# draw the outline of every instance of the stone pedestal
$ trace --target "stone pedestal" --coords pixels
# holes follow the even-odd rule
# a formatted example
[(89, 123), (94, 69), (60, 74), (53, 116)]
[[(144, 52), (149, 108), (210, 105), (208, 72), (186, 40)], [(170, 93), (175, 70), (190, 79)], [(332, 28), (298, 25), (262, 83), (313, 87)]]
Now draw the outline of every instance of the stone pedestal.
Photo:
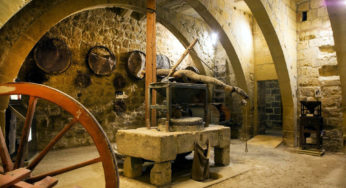
[(139, 158), (130, 157), (126, 157), (124, 161), (124, 175), (127, 177), (133, 178), (138, 177), (142, 175), (142, 168), (143, 160)]
[(171, 166), (171, 162), (164, 162), (162, 163), (155, 163), (153, 167), (150, 172), (150, 182), (155, 185), (163, 185), (167, 184), (171, 182), (171, 173), (172, 175)]
[(214, 150), (214, 160), (216, 165), (220, 165), (225, 166), (229, 164), (230, 162), (230, 147), (228, 146), (229, 147), (221, 148), (215, 147)]
[(142, 128), (127, 130), (119, 130), (116, 135), (117, 146), (118, 152), (126, 156), (130, 156), (125, 159), (124, 169), (126, 177), (135, 177), (140, 175), (141, 164), (138, 159), (144, 159), (154, 161), (155, 164), (150, 174), (151, 183), (157, 185), (163, 185), (169, 183), (171, 180), (171, 166), (170, 161), (175, 160), (178, 154), (185, 153), (193, 151), (195, 142), (199, 143), (203, 147), (205, 147), (208, 139), (211, 147), (215, 147), (215, 163), (223, 165), (228, 165), (230, 161), (229, 156), (230, 148), (229, 150), (230, 142), (230, 129), (231, 128), (217, 125), (210, 125), (210, 126), (198, 131), (163, 132), (161, 132), (154, 128), (150, 129)]

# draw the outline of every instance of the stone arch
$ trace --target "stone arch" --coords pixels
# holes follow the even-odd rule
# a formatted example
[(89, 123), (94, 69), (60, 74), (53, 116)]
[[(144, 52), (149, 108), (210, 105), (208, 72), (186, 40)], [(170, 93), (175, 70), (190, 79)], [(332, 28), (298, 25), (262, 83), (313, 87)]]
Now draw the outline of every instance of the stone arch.
[(280, 91), (282, 99), (283, 109), (283, 135), (285, 139), (285, 142), (289, 145), (297, 144), (294, 133), (297, 133), (296, 120), (297, 115), (296, 112), (296, 97), (295, 90), (292, 85), (293, 81), (293, 75), (290, 74), (289, 69), (287, 62), (287, 55), (283, 48), (283, 45), (279, 37), (271, 19), (264, 5), (261, 0), (244, 0), (250, 9), (260, 28), (268, 45), (270, 52), (272, 56), (277, 74), (280, 87)]
[(332, 0), (325, 0), (326, 5), (330, 20), (333, 33), (336, 53), (340, 78), (342, 94), (342, 98), (343, 120), (343, 130), (345, 136), (346, 130), (346, 74), (345, 76), (346, 70), (346, 35), (345, 37), (346, 29), (346, 6), (342, 1)]
[[(0, 49), (0, 83), (8, 82), (13, 80), (17, 74), (24, 60), (36, 43), (50, 28), (63, 19), (73, 14), (90, 9), (109, 7), (118, 7), (125, 8), (144, 13), (146, 10), (145, 1), (127, 0), (97, 0), (91, 1), (77, 0), (47, 1), (33, 0), (6, 23), (0, 30), (0, 41), (4, 44)], [(185, 46), (189, 44), (186, 38), (166, 20), (159, 17), (158, 18), (166, 28), (170, 29), (180, 42)], [(204, 72), (203, 67), (198, 59), (196, 51), (191, 54), (201, 72)]]
[[(190, 43), (186, 37), (168, 20), (164, 17), (160, 15), (159, 10), (157, 14), (161, 16), (157, 16), (157, 20), (164, 26), (179, 40), (182, 45), (186, 48), (188, 47)], [(206, 74), (206, 72), (195, 50), (193, 49), (192, 48), (189, 54), (190, 54), (193, 61), (198, 69), (200, 70), (201, 74)]]
[(200, 0), (185, 0), (203, 19), (207, 24), (210, 28), (218, 32), (220, 42), (225, 50), (227, 55), (231, 62), (233, 69), (235, 73), (236, 79), (239, 86), (240, 87), (246, 91), (249, 91), (248, 85), (248, 81), (247, 81), (245, 76), (244, 69), (243, 69), (240, 57), (240, 53), (236, 47), (235, 49), (235, 47), (237, 43), (235, 39), (228, 36), (226, 32), (220, 24), (204, 5)]
[[(98, 8), (113, 7), (117, 7), (129, 9), (139, 12), (145, 13), (146, 11), (145, 1), (129, 0), (92, 0), (94, 1), (76, 0), (46, 1), (41, 0), (33, 0), (13, 16), (0, 30), (0, 41), (2, 45), (0, 47), (0, 83), (11, 82), (17, 75), (25, 59), (34, 46), (49, 29), (65, 18), (72, 15), (86, 10)], [(173, 28), (166, 20), (158, 18), (165, 27), (172, 30), (171, 31), (184, 46), (188, 46), (189, 44), (188, 40), (176, 29), (172, 31)], [(8, 97), (0, 97), (0, 125), (5, 125), (5, 110), (8, 104)], [(192, 51), (191, 56), (201, 73), (205, 73), (204, 68), (199, 59), (196, 52)]]

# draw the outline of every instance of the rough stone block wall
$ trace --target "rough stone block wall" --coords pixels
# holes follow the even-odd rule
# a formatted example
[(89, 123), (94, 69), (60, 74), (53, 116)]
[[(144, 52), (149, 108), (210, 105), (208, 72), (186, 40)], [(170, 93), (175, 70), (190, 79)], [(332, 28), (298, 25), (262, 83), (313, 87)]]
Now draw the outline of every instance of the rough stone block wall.
[[(160, 24), (157, 24), (157, 46), (159, 46), (159, 48), (157, 48), (157, 54), (164, 54), (170, 58), (171, 62), (171, 66), (173, 66), (179, 59), (184, 52), (185, 50), (184, 46), (178, 41), (173, 34), (169, 32), (168, 33), (166, 28)], [(188, 66), (194, 66), (193, 60), (191, 59), (190, 55), (188, 55), (179, 66), (178, 69), (184, 68)]]
[(258, 100), (259, 128), (258, 132), (264, 134), (265, 130), (274, 129), (282, 129), (282, 110), (281, 97), (280, 93), (279, 84), (277, 80), (269, 80), (267, 81), (259, 81), (258, 84), (258, 95), (259, 99)]
[[(36, 67), (33, 56), (33, 50), (30, 54), (23, 65), (19, 74), (19, 78), (23, 81), (37, 82), (54, 87), (68, 94), (86, 106), (99, 122), (105, 131), (111, 141), (115, 141), (115, 134), (118, 129), (144, 127), (144, 80), (135, 79), (128, 74), (125, 67), (128, 53), (134, 50), (139, 50), (145, 52), (146, 24), (145, 20), (139, 21), (131, 17), (125, 18), (117, 15), (117, 9), (94, 9), (96, 10), (85, 11), (72, 16), (65, 19), (52, 28), (43, 38), (58, 38), (65, 41), (71, 51), (72, 57), (72, 62), (70, 67), (63, 73), (56, 75), (48, 75)], [(68, 121), (71, 117), (65, 112), (58, 107), (47, 102), (39, 101), (36, 116), (36, 135), (38, 142), (38, 149), (42, 149), (62, 128)], [(110, 76), (97, 76), (92, 72), (87, 64), (86, 59), (87, 54), (90, 48), (99, 45), (106, 46), (117, 58), (116, 68)], [(88, 145), (93, 142), (81, 125), (75, 125), (57, 144), (55, 148), (73, 147), (83, 145)], [(169, 43), (179, 43), (175, 37), (164, 27), (158, 24), (158, 41), (166, 41), (164, 42), (158, 42), (157, 51), (164, 53), (170, 58), (175, 60), (180, 51), (176, 52), (174, 48), (169, 48)], [(76, 77), (82, 77), (90, 80), (90, 85), (83, 86), (76, 84)], [(120, 77), (124, 78), (124, 89), (115, 88), (114, 83), (115, 79)], [(116, 96), (119, 91), (123, 92), (123, 96)]]
[[(297, 4), (298, 46), (298, 92), (299, 100), (305, 100), (309, 97), (313, 97), (322, 102), (322, 114), (324, 121), (324, 127), (328, 130), (334, 130), (341, 133), (335, 134), (335, 136), (342, 136), (342, 116), (341, 99), (342, 101), (340, 78), (338, 74), (336, 54), (334, 47), (333, 33), (331, 28), (327, 10), (324, 4), (323, 0), (310, 0)], [(335, 138), (339, 142), (332, 141), (329, 139), (324, 139), (324, 144), (328, 149), (333, 150), (342, 146), (342, 139)], [(306, 11), (307, 17), (306, 21), (303, 21), (302, 13)]]

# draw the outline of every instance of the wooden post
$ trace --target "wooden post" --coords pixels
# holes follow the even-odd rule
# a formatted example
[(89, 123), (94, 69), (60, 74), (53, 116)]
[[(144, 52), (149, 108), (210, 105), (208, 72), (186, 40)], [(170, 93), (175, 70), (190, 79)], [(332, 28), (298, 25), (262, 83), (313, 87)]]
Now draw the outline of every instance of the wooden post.
[[(149, 88), (149, 84), (153, 82), (156, 82), (156, 0), (147, 0), (147, 19), (146, 42), (146, 76), (145, 85), (145, 94), (146, 124), (147, 128), (150, 128), (150, 126), (156, 126), (156, 110), (154, 109), (152, 110), (151, 121), (150, 123), (150, 108), (148, 92)], [(153, 90), (152, 97), (152, 104), (156, 104), (156, 94), (155, 90)]]

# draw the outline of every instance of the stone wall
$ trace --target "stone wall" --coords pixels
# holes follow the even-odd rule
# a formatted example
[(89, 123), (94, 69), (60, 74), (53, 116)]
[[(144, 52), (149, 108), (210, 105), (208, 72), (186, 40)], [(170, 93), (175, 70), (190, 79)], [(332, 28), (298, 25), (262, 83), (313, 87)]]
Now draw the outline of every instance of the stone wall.
[[(159, 54), (164, 54), (170, 57), (172, 67), (175, 62), (177, 62), (185, 50), (184, 46), (178, 41), (173, 34), (169, 32), (168, 33), (166, 28), (160, 24), (157, 24), (157, 47), (158, 45), (157, 52)], [(194, 66), (193, 60), (192, 59), (190, 55), (188, 55), (179, 66), (178, 68), (184, 68), (188, 66)]]
[[(299, 100), (305, 100), (309, 97), (312, 97), (322, 102), (322, 114), (324, 121), (324, 126), (326, 130), (335, 129), (340, 133), (335, 135), (342, 137), (342, 116), (341, 99), (342, 101), (340, 78), (338, 74), (336, 54), (334, 47), (333, 33), (331, 28), (327, 10), (322, 0), (310, 0), (297, 4), (297, 18), (299, 39), (298, 42), (298, 90)], [(337, 142), (333, 141), (329, 143), (330, 139), (324, 139), (324, 145), (328, 148), (341, 148), (342, 144), (342, 139)], [(303, 21), (302, 16), (303, 12), (307, 12), (307, 17), (306, 21)]]
[[(70, 67), (63, 73), (56, 75), (49, 75), (40, 70), (35, 64), (33, 56), (33, 49), (20, 70), (19, 77), (22, 81), (28, 81), (40, 83), (51, 86), (68, 94), (86, 106), (99, 122), (104, 129), (107, 135), (111, 141), (115, 141), (114, 135), (118, 129), (123, 129), (140, 127), (144, 127), (144, 80), (139, 80), (132, 77), (126, 71), (125, 64), (127, 61), (128, 52), (135, 50), (145, 51), (146, 25), (146, 20), (139, 21), (131, 17), (125, 18), (117, 15), (117, 9), (94, 9), (96, 10), (85, 11), (72, 16), (65, 19), (52, 28), (43, 38), (57, 38), (65, 41), (71, 51), (72, 57), (72, 62)], [(39, 101), (36, 116), (36, 134), (38, 142), (38, 149), (42, 149), (52, 137), (56, 135), (67, 122), (71, 118), (68, 114), (56, 106), (47, 102)], [(86, 61), (86, 56), (90, 48), (99, 45), (105, 46), (116, 55), (117, 64), (116, 69), (108, 76), (96, 76), (90, 69)], [(158, 23), (157, 30), (158, 36), (157, 40), (158, 42), (157, 51), (166, 54), (170, 59), (175, 60), (184, 49), (177, 39), (164, 27)], [(71, 130), (57, 143), (56, 148), (60, 148), (91, 144), (92, 140), (81, 126), (77, 125)], [(113, 82), (121, 76), (123, 79), (124, 88), (115, 88)], [(76, 83), (76, 79), (82, 77), (90, 81), (90, 84), (85, 85)], [(170, 43), (177, 44), (178, 48), (169, 48)]]

